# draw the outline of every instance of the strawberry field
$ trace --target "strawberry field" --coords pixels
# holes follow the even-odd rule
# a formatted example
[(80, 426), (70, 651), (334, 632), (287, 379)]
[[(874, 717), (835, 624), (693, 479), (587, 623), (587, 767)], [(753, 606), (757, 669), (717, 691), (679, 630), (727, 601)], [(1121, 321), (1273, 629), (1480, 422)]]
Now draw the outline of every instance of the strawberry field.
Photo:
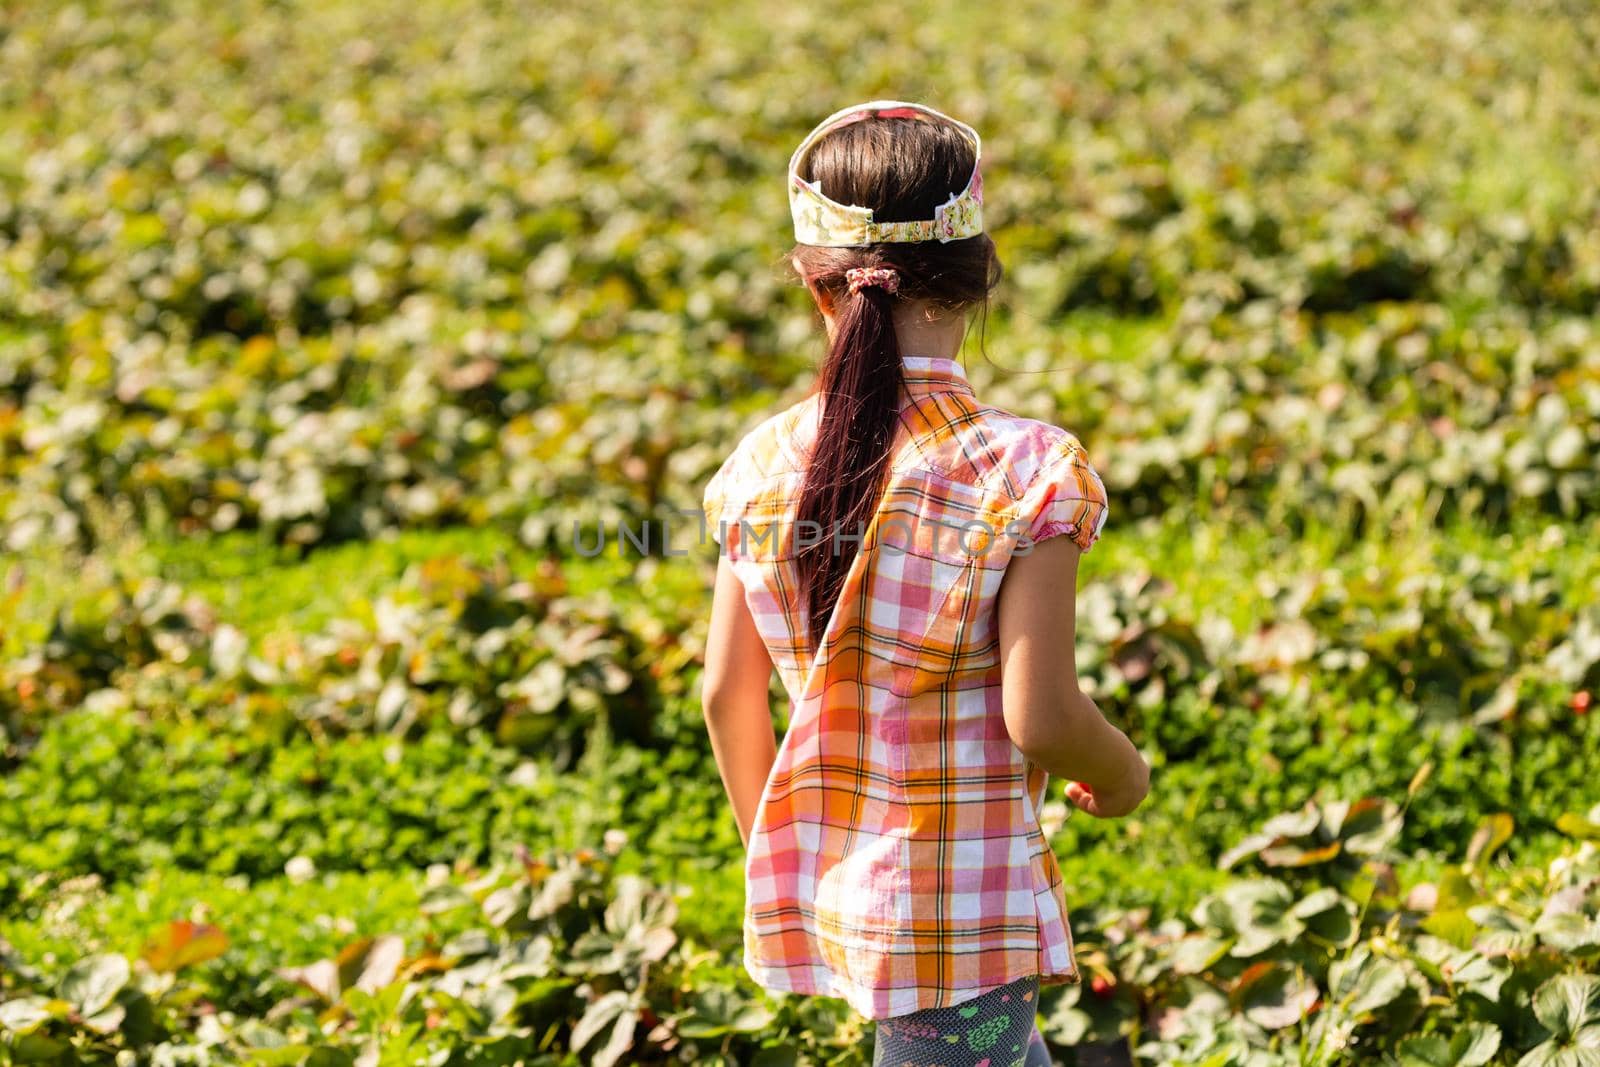
[[(0, 1064), (867, 1065), (873, 1029), (838, 1001), (764, 994), (739, 966), (743, 853), (700, 719), (699, 676), (716, 549), (685, 512), (743, 431), (804, 392), (822, 345), (807, 295), (785, 276), (787, 154), (819, 118), (856, 99), (922, 99), (984, 134), (986, 214), (1008, 275), (964, 355), (979, 396), (1077, 432), (1112, 495), (1109, 525), (1083, 565), (1077, 660), (1095, 698), (1153, 764), (1151, 798), (1126, 821), (1070, 814), (1056, 782), (1046, 811), (1087, 982), (1043, 992), (1039, 1022), (1058, 1062), (1121, 1039), (1141, 1065), (1600, 1065), (1600, 480), (1600, 17), (1584, 3), (1067, 4), (749, 7), (700, 2), (551, 6), (491, 0), (12, 3), (0, 19)], [(651, 527), (648, 551), (616, 536)]]

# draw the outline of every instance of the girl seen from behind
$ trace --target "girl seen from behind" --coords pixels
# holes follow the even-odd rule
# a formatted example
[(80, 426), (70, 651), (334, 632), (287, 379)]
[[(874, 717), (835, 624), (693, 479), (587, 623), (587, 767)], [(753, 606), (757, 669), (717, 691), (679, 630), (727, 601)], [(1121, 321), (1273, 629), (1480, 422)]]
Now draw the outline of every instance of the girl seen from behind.
[[(972, 128), (924, 105), (878, 100), (830, 115), (798, 146), (790, 162), (789, 192), (796, 243), (789, 260), (817, 303), (829, 342), (811, 394), (750, 430), (714, 475), (704, 494), (705, 522), (720, 546), (702, 697), (713, 749), (745, 846), (744, 966), (768, 990), (840, 997), (876, 1024), (874, 1064), (1033, 1065), (1050, 1062), (1034, 1022), (1040, 986), (1078, 981), (1063, 876), (1038, 821), (1050, 775), (1067, 779), (1066, 796), (1088, 814), (1112, 818), (1134, 811), (1148, 790), (1148, 765), (1079, 687), (1073, 653), (1078, 559), (1097, 540), (1108, 515), (1104, 488), (1077, 439), (1065, 429), (983, 404), (956, 360), (971, 314), (984, 310), (1002, 271), (982, 221), (981, 140)], [(767, 700), (771, 670), (777, 669), (791, 702), (788, 731), (776, 744)]]

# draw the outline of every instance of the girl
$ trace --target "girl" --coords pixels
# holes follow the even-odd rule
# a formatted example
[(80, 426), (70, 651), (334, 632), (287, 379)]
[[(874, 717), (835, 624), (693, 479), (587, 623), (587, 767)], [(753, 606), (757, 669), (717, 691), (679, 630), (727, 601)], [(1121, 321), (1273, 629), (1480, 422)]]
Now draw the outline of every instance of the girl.
[[(1066, 430), (981, 403), (956, 359), (971, 310), (983, 308), (1002, 272), (981, 216), (980, 138), (971, 127), (919, 104), (878, 100), (830, 115), (800, 144), (790, 161), (789, 194), (797, 243), (790, 261), (819, 307), (829, 344), (811, 395), (763, 422), (742, 439), (705, 488), (705, 522), (720, 546), (702, 698), (715, 757), (747, 848), (743, 966), (770, 990), (841, 997), (876, 1025), (875, 1065), (1036, 1065), (1050, 1062), (1035, 1023), (1039, 987), (1078, 981), (1061, 872), (1037, 821), (1050, 774), (1069, 779), (1068, 799), (1095, 817), (1131, 813), (1148, 791), (1148, 768), (1136, 749), (1079, 688), (1073, 659), (1077, 559), (1097, 539), (1108, 512), (1104, 488), (1076, 438)], [(791, 699), (790, 725), (775, 747), (767, 690), (775, 666)]]

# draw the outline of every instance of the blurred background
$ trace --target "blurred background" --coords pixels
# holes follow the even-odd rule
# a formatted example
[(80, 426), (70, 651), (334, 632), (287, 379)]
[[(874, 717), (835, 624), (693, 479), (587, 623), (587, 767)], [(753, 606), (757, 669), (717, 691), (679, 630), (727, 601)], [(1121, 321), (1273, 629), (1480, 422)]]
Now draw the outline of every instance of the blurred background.
[(362, 2), (9, 2), (0, 12), (0, 1063), (867, 1064), (871, 1029), (836, 1000), (764, 996), (741, 970), (742, 849), (703, 732), (697, 690), (715, 549), (680, 527), (673, 550), (578, 552), (571, 532), (678, 518), (744, 430), (802, 394), (823, 347), (808, 297), (785, 276), (787, 155), (818, 119), (876, 96), (924, 101), (974, 125), (985, 138), (986, 216), (1008, 276), (965, 360), (980, 397), (1078, 433), (1112, 495), (1106, 536), (1085, 559), (1078, 659), (1098, 701), (1155, 765), (1152, 798), (1128, 821), (1067, 820), (1057, 783), (1048, 815), (1087, 981), (1042, 996), (1041, 1025), (1063, 1064), (1081, 1043), (1125, 1040), (1141, 1063), (1546, 1063), (1600, 1032), (1598, 811), (1600, 589), (1600, 14), (1582, 2), (837, 4)]

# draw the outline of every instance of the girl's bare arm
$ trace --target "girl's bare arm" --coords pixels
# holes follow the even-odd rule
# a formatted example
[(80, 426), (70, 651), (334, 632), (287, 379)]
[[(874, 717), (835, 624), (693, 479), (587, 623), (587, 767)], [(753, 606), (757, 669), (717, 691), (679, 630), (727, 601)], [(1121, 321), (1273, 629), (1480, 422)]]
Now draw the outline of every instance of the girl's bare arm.
[(776, 745), (768, 697), (772, 663), (745, 601), (743, 586), (727, 557), (719, 556), (703, 673), (702, 707), (716, 761), (743, 840), (747, 847), (757, 807), (776, 755)]
[(1075, 663), (1075, 611), (1079, 548), (1069, 537), (1057, 536), (1035, 544), (1028, 553), (1011, 558), (998, 597), (999, 638), (1003, 681), (1003, 710), (1008, 733), (1021, 752), (1052, 775), (1072, 780), (1067, 789), (1068, 798), (1092, 814), (1108, 817), (1130, 814), (1148, 793), (1149, 767), (1125, 734), (1106, 720), (1092, 699), (1080, 690)]

